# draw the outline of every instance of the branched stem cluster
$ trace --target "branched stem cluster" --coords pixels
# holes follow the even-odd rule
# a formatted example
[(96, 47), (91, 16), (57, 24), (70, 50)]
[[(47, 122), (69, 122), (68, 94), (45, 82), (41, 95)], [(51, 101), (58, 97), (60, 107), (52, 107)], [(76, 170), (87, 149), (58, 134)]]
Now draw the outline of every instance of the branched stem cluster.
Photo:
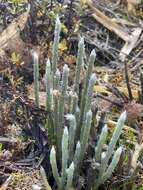
[[(87, 148), (89, 139), (93, 114), (91, 110), (91, 106), (93, 95), (94, 86), (96, 81), (96, 75), (92, 73), (96, 55), (94, 49), (91, 53), (87, 65), (87, 69), (84, 77), (83, 84), (82, 92), (80, 94), (81, 73), (83, 69), (84, 65), (84, 57), (85, 53), (84, 44), (84, 40), (85, 39), (81, 38), (78, 45), (78, 50), (76, 66), (74, 85), (69, 87), (68, 83), (69, 73), (69, 69), (67, 65), (64, 65), (62, 73), (58, 70), (58, 61), (59, 57), (58, 52), (58, 46), (60, 38), (61, 23), (58, 16), (56, 20), (55, 35), (52, 53), (52, 62), (51, 64), (49, 58), (46, 64), (46, 110), (53, 112), (53, 126), (54, 130), (53, 131), (55, 139), (55, 145), (51, 147), (50, 157), (50, 161), (54, 178), (56, 182), (58, 190), (67, 190), (75, 185), (78, 181), (81, 169)], [(104, 126), (98, 139), (97, 144), (95, 148), (95, 154), (93, 159), (96, 164), (98, 172), (98, 176), (94, 181), (94, 187), (98, 188), (102, 184), (110, 177), (119, 161), (122, 151), (122, 147), (120, 147), (115, 150), (115, 147), (118, 140), (122, 131), (126, 117), (126, 112), (121, 114), (116, 127), (109, 143), (107, 146), (107, 150), (103, 152), (103, 148), (106, 143), (107, 138), (108, 134), (108, 129), (107, 125)], [(34, 53), (34, 81), (35, 97), (36, 105), (39, 106), (39, 83), (38, 56)]]

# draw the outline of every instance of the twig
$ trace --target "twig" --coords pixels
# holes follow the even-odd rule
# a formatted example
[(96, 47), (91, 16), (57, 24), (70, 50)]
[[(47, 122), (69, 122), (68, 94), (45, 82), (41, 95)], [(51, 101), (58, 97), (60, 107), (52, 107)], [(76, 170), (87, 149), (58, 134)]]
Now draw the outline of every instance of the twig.
[(68, 32), (69, 34), (71, 27), (72, 15), (73, 9), (72, 11), (73, 7), (74, 0), (70, 0), (69, 7), (68, 20)]
[(0, 143), (16, 143), (18, 141), (14, 138), (12, 138), (0, 137)]
[(101, 94), (97, 93), (99, 94), (95, 94), (94, 97), (98, 97), (103, 99), (117, 106), (122, 107), (123, 105), (123, 104), (113, 100), (112, 101), (110, 97), (106, 97)]
[(124, 30), (124, 28), (119, 25), (111, 20), (110, 18), (105, 15), (99, 10), (95, 7), (93, 5), (91, 1), (92, 0), (88, 0), (87, 3), (89, 6), (94, 12), (93, 16), (96, 20), (102, 24), (111, 31), (113, 31), (122, 39), (126, 42), (128, 41), (129, 43), (130, 39), (130, 35)]
[(123, 99), (124, 102), (128, 102), (128, 98), (123, 92), (119, 92), (121, 91), (116, 87), (107, 83), (104, 82), (107, 89), (111, 90), (111, 92), (119, 98)]
[(134, 28), (133, 32), (129, 30), (125, 30), (125, 27), (123, 27), (115, 22), (110, 18), (103, 13), (95, 7), (94, 8), (93, 4), (91, 0), (88, 0), (87, 3), (92, 10), (94, 11), (93, 16), (96, 20), (109, 30), (112, 32), (113, 32), (123, 40), (125, 41), (125, 44), (121, 50), (119, 57), (122, 62), (124, 61), (127, 55), (129, 55), (132, 50), (136, 47), (137, 43), (138, 40), (141, 34), (143, 28), (139, 27)]
[(127, 63), (125, 61), (125, 75), (126, 83), (128, 91), (128, 94), (131, 101), (133, 98), (133, 97), (130, 84), (129, 79), (127, 68)]
[(141, 72), (140, 76), (140, 80), (141, 92), (141, 103), (143, 103), (143, 73)]

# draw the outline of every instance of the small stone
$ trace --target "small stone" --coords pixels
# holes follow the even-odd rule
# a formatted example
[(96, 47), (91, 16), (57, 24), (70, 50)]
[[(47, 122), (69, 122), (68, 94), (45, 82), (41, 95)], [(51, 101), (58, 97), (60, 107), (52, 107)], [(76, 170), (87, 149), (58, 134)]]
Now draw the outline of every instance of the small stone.
[(32, 184), (32, 189), (35, 190), (41, 190), (43, 188), (39, 186), (40, 185), (35, 184), (33, 186)]

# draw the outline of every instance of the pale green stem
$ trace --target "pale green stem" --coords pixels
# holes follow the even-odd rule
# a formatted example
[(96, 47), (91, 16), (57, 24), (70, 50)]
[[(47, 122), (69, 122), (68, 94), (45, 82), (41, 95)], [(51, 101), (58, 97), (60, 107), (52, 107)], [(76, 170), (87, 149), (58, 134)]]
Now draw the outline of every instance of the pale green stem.
[(78, 45), (78, 52), (76, 66), (75, 80), (74, 85), (74, 90), (78, 95), (79, 93), (79, 88), (80, 80), (81, 70), (83, 66), (84, 62), (83, 60), (84, 58), (84, 38), (81, 38)]
[(72, 114), (75, 114), (77, 109), (78, 103), (78, 97), (76, 93), (74, 93), (73, 98), (72, 112)]
[(105, 128), (103, 128), (98, 141), (97, 145), (95, 149), (95, 158), (96, 162), (100, 162), (101, 158), (101, 155), (104, 144), (106, 140), (108, 133), (108, 129), (106, 124), (104, 127)]
[(69, 115), (68, 113), (67, 118), (69, 121), (69, 162), (70, 164), (73, 159), (74, 153), (75, 139), (76, 124), (76, 120), (74, 115), (70, 114)]
[(66, 190), (70, 190), (70, 188), (72, 188), (73, 179), (74, 169), (74, 163), (72, 162), (70, 166), (67, 170), (67, 181)]
[(39, 66), (38, 55), (35, 51), (33, 54), (34, 69), (34, 86), (35, 100), (36, 106), (39, 107), (40, 106), (39, 103)]
[(56, 159), (56, 154), (54, 146), (53, 146), (50, 153), (50, 162), (52, 169), (53, 175), (55, 179), (58, 186), (59, 188), (61, 185), (61, 181), (58, 171)]
[(83, 134), (80, 139), (81, 145), (81, 152), (80, 157), (80, 161), (81, 163), (85, 154), (88, 142), (89, 135), (90, 131), (92, 118), (92, 114), (91, 110), (89, 110), (86, 115), (86, 120), (84, 124), (83, 125), (83, 129), (82, 127), (83, 131)]
[(54, 37), (54, 41), (52, 51), (52, 66), (53, 78), (56, 71), (58, 62), (58, 49), (60, 37), (61, 27), (61, 23), (58, 16), (57, 15), (55, 27)]
[(53, 85), (54, 89), (59, 90), (60, 90), (60, 75), (61, 75), (59, 70), (57, 68), (57, 70), (54, 77), (54, 84)]
[(76, 148), (74, 157), (73, 161), (74, 159), (74, 165), (76, 169), (77, 167), (79, 162), (81, 151), (81, 145), (79, 140), (76, 145)]
[[(68, 81), (69, 69), (67, 65), (64, 65), (62, 79), (62, 85), (61, 94), (59, 98), (59, 116), (58, 131), (59, 135), (60, 139), (59, 137), (59, 142), (61, 142), (62, 135), (62, 129), (64, 125), (64, 112), (66, 97), (67, 93)], [(59, 151), (60, 150), (61, 144), (62, 143), (60, 143), (58, 147), (59, 147)]]
[[(116, 151), (113, 156), (113, 158), (109, 166), (106, 171), (102, 174), (101, 178), (98, 179), (96, 185), (97, 183), (97, 187), (98, 186), (102, 184), (109, 178), (110, 178), (113, 172), (119, 161), (122, 151), (122, 147), (119, 147)], [(106, 158), (106, 155), (105, 156)]]
[(52, 111), (51, 110), (51, 102), (52, 104), (51, 99), (51, 69), (50, 60), (48, 59), (46, 63), (46, 76), (45, 74), (46, 80), (46, 110)]
[(99, 172), (99, 179), (102, 176), (106, 169), (108, 165), (109, 159), (110, 159), (112, 155), (117, 142), (121, 134), (122, 130), (123, 129), (126, 118), (126, 111), (124, 111), (120, 116), (117, 123), (111, 139), (109, 144), (108, 147), (105, 158), (104, 157), (103, 164)]
[(86, 102), (88, 98), (86, 97), (90, 97), (88, 95), (88, 90), (91, 77), (94, 64), (96, 55), (95, 50), (92, 50), (91, 54), (90, 55), (87, 69), (86, 76), (85, 81), (84, 79), (84, 84), (82, 92), (82, 95), (80, 103), (81, 115), (81, 120), (80, 118), (81, 124), (80, 122), (81, 126), (83, 121), (84, 120), (85, 114), (85, 102)]
[[(80, 126), (77, 126), (79, 127), (81, 126), (82, 127), (84, 125), (86, 117), (87, 112), (91, 109), (91, 104), (93, 91), (96, 80), (96, 75), (94, 74), (92, 74), (90, 78), (90, 79), (87, 91), (87, 96), (85, 102), (84, 109), (82, 113), (80, 115)], [(81, 128), (80, 135), (80, 140), (83, 134), (83, 131), (85, 131)], [(83, 113), (83, 116), (82, 114)]]
[(64, 129), (62, 141), (62, 188), (66, 187), (65, 186), (66, 181), (67, 177), (67, 173), (66, 173), (68, 162), (69, 155), (68, 148), (69, 136), (67, 127), (64, 128)]

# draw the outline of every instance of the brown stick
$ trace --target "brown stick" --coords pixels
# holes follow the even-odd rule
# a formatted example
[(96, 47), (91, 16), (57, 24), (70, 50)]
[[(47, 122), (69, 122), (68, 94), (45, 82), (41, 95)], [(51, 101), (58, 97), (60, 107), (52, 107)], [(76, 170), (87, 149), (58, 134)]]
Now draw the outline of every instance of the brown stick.
[(125, 31), (125, 29), (118, 24), (114, 22), (112, 22), (114, 21), (105, 15), (99, 10), (95, 7), (93, 5), (91, 0), (88, 0), (87, 3), (92, 10), (94, 11), (93, 16), (95, 19), (111, 31), (115, 32), (119, 37), (125, 41), (125, 42), (130, 41), (130, 37), (131, 38), (129, 34)]

